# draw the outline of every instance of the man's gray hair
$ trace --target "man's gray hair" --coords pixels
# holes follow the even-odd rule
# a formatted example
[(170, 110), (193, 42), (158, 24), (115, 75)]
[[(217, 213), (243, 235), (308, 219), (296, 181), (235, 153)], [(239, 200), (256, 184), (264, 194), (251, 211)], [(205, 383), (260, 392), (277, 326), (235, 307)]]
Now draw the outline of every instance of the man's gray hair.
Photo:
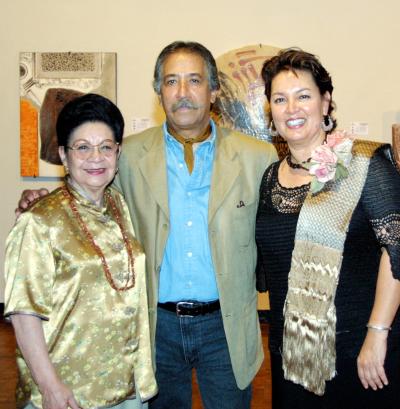
[(209, 86), (211, 91), (219, 90), (220, 86), (218, 75), (218, 71), (215, 60), (210, 51), (200, 43), (195, 42), (175, 41), (164, 48), (159, 55), (157, 59), (154, 71), (153, 86), (156, 93), (160, 96), (161, 88), (163, 71), (165, 60), (172, 54), (183, 51), (184, 52), (196, 54), (200, 56), (206, 64), (208, 75)]

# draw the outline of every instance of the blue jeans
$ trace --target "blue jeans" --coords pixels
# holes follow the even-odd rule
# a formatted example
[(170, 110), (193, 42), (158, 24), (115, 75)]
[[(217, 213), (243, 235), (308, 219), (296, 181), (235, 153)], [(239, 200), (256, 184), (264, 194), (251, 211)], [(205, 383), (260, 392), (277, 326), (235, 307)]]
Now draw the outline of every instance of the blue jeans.
[(204, 409), (250, 409), (251, 389), (250, 384), (245, 390), (240, 390), (236, 383), (233, 372), (221, 315), (220, 311), (194, 317), (178, 316), (174, 313), (158, 308), (156, 335), (156, 378), (160, 393), (150, 402), (149, 409), (190, 409), (192, 400), (192, 368), (196, 369), (196, 374)]

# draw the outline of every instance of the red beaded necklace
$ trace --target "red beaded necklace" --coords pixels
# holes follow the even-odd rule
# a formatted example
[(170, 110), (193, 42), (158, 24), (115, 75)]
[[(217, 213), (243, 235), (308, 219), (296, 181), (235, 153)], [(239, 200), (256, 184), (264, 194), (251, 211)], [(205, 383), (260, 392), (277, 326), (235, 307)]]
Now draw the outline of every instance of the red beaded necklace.
[(131, 244), (129, 240), (125, 229), (121, 221), (121, 216), (113, 198), (109, 192), (104, 193), (104, 197), (111, 206), (112, 212), (120, 229), (128, 256), (128, 275), (126, 283), (123, 287), (117, 287), (113, 279), (107, 262), (103, 252), (96, 243), (92, 234), (84, 222), (76, 206), (74, 197), (68, 189), (67, 186), (62, 186), (62, 192), (67, 199), (70, 207), (80, 226), (94, 249), (101, 260), (104, 272), (107, 280), (113, 289), (117, 291), (125, 291), (135, 286), (135, 274), (134, 265), (135, 261)]

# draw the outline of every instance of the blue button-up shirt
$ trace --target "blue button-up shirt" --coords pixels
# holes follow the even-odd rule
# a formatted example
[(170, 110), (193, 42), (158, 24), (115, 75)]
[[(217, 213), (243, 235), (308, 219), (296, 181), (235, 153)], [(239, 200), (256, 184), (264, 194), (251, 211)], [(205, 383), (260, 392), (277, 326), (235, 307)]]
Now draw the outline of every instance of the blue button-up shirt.
[(215, 146), (216, 132), (214, 123), (211, 121), (212, 132), (210, 138), (198, 145), (194, 153), (194, 168), (190, 175), (184, 159), (183, 146), (175, 138), (168, 133), (166, 125), (164, 123), (164, 133), (166, 153), (170, 228), (160, 272), (159, 295), (159, 302), (175, 302), (183, 300), (212, 301), (219, 298), (214, 269), (211, 254), (208, 233), (208, 205)]

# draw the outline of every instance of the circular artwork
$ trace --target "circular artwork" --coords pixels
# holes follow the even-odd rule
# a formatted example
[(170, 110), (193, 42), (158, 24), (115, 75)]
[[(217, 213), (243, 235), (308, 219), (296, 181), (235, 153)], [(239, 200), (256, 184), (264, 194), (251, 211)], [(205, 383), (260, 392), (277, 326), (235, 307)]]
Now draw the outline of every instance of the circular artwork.
[(263, 140), (274, 142), (279, 154), (286, 149), (285, 142), (280, 138), (273, 138), (268, 131), (269, 121), (267, 114), (268, 108), (268, 103), (264, 94), (264, 83), (261, 76), (262, 65), (265, 61), (278, 53), (280, 48), (260, 44), (247, 46), (227, 52), (216, 59), (221, 87), (220, 91), (212, 110), (214, 120), (221, 126), (236, 130)]

